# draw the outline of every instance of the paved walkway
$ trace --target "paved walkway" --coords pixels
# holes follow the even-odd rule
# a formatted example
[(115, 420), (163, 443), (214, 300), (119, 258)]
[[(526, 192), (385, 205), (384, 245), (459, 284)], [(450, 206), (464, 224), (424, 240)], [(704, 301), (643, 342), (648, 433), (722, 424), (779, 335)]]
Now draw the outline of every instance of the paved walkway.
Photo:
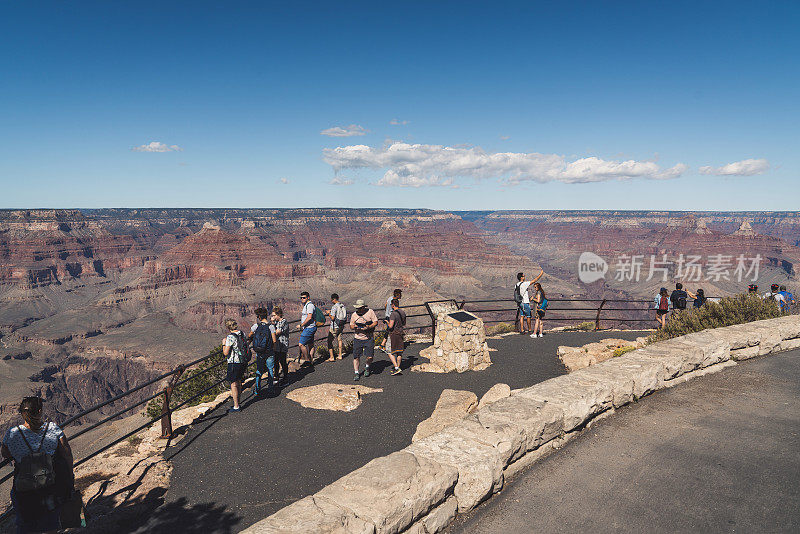
[(655, 394), (598, 423), (561, 450), (525, 470), (499, 494), (448, 529), (449, 534), (591, 532), (800, 532), (800, 350), (746, 362)]
[[(377, 355), (376, 374), (357, 383), (385, 389), (382, 393), (366, 395), (358, 408), (350, 413), (306, 409), (284, 397), (291, 389), (329, 382), (352, 384), (352, 360), (318, 364), (315, 369), (284, 389), (279, 396), (245, 403), (241, 414), (225, 414), (229, 403), (211, 414), (167, 453), (174, 465), (171, 487), (165, 495), (154, 495), (152, 499), (165, 503), (149, 517), (130, 522), (131, 531), (220, 533), (237, 532), (304, 496), (313, 493), (372, 459), (399, 450), (409, 444), (419, 422), (430, 416), (442, 390), (446, 388), (469, 390), (480, 396), (496, 383), (505, 382), (513, 388), (525, 387), (564, 373), (556, 354), (557, 345), (579, 345), (609, 337), (635, 338), (642, 333), (627, 332), (582, 333), (553, 333), (538, 339), (517, 335), (489, 341), (490, 347), (499, 349), (491, 354), (493, 365), (481, 372), (440, 374), (404, 372), (401, 376), (390, 376), (389, 360), (382, 352)], [(412, 345), (406, 349), (406, 356), (416, 356), (424, 345)]]

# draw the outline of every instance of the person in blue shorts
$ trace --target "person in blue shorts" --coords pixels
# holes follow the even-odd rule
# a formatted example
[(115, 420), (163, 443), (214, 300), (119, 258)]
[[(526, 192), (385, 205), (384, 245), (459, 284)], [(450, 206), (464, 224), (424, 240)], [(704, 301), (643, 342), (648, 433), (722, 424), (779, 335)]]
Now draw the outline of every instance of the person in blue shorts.
[[(521, 297), (521, 301), (519, 304), (519, 325), (520, 333), (524, 334), (532, 332), (531, 325), (531, 319), (532, 315), (530, 298), (528, 291), (530, 285), (537, 282), (544, 274), (543, 269), (532, 281), (526, 281), (524, 273), (521, 272), (517, 274), (518, 283), (516, 285), (516, 290)], [(527, 322), (527, 331), (525, 327)]]
[(299, 327), (301, 331), (299, 344), (301, 355), (302, 365), (308, 364), (313, 366), (314, 360), (314, 339), (317, 329), (315, 318), (315, 306), (310, 300), (310, 295), (307, 291), (302, 291), (300, 298), (302, 306), (301, 319)]

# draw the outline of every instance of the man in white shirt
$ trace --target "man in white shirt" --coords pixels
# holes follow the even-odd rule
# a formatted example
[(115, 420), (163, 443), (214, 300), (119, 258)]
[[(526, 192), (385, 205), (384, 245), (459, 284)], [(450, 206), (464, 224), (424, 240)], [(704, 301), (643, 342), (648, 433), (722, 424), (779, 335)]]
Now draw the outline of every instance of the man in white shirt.
[(331, 320), (327, 340), (327, 344), (329, 352), (329, 356), (328, 361), (333, 361), (335, 356), (334, 349), (334, 343), (338, 341), (338, 356), (336, 359), (342, 360), (343, 345), (342, 334), (344, 326), (347, 322), (347, 314), (345, 306), (339, 300), (338, 294), (334, 293), (331, 297), (332, 306), (327, 315)]
[(301, 319), (299, 327), (301, 331), (299, 345), (303, 362), (301, 365), (307, 363), (313, 366), (314, 360), (314, 339), (317, 329), (315, 319), (315, 307), (310, 300), (309, 292), (303, 291), (300, 298), (302, 304)]

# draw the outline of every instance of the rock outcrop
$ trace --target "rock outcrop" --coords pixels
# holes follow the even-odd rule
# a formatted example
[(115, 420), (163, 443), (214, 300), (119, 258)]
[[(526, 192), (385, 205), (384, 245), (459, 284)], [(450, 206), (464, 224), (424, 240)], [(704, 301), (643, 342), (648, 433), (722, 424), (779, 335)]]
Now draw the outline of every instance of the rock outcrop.
[(438, 400), (431, 416), (418, 424), (415, 434), (412, 438), (412, 443), (437, 432), (462, 419), (477, 408), (478, 404), (478, 398), (474, 393), (467, 391), (445, 389)]
[(558, 356), (569, 372), (572, 372), (604, 361), (616, 356), (618, 356), (628, 351), (640, 348), (645, 345), (646, 338), (641, 337), (633, 341), (611, 338), (587, 344), (580, 347), (559, 346), (557, 350)]
[(374, 388), (358, 385), (345, 385), (325, 383), (313, 386), (294, 389), (286, 395), (287, 399), (297, 402), (303, 407), (323, 410), (342, 411), (349, 412), (356, 409), (362, 402), (362, 395), (382, 392), (382, 388)]

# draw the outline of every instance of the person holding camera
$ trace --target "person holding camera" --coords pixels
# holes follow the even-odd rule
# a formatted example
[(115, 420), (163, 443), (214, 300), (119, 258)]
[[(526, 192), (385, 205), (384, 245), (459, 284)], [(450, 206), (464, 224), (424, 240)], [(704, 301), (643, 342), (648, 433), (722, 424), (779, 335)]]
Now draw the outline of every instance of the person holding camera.
[(360, 358), (362, 354), (366, 356), (365, 370), (363, 376), (367, 377), (371, 375), (370, 366), (374, 357), (374, 333), (375, 329), (378, 325), (378, 320), (377, 316), (373, 310), (366, 306), (363, 299), (358, 299), (355, 303), (355, 310), (352, 315), (349, 323), (351, 328), (355, 334), (353, 344), (353, 363), (355, 375), (353, 380), (358, 381), (361, 375), (359, 370), (360, 362)]

